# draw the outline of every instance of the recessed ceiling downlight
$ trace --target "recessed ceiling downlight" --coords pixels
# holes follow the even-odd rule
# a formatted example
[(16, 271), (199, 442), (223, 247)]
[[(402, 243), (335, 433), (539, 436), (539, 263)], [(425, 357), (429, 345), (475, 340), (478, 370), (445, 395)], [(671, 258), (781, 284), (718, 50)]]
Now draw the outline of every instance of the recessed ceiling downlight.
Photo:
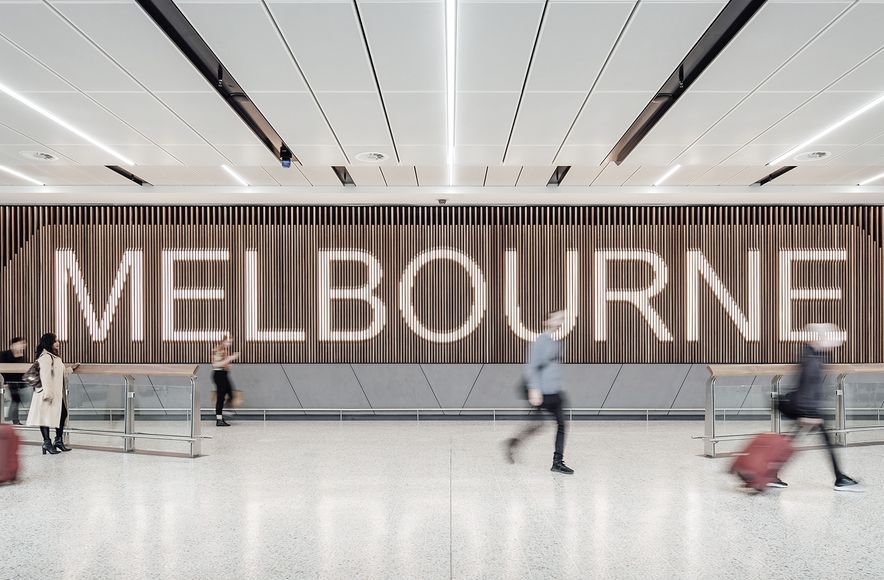
[(799, 161), (813, 161), (825, 159), (831, 156), (831, 153), (827, 151), (808, 151), (794, 156), (794, 160)]
[(19, 151), (20, 155), (25, 158), (30, 160), (34, 160), (42, 162), (49, 162), (58, 160), (58, 157), (46, 152), (40, 151)]
[(363, 152), (356, 155), (356, 160), (361, 162), (370, 163), (379, 163), (384, 161), (388, 158), (384, 153), (376, 152)]

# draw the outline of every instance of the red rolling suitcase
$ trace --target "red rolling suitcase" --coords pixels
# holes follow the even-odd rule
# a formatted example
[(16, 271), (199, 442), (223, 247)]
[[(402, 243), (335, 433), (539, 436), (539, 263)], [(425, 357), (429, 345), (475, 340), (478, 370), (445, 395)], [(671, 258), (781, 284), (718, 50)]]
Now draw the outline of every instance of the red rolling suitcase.
[(776, 480), (778, 472), (794, 453), (793, 437), (772, 433), (764, 433), (754, 437), (743, 451), (738, 454), (731, 467), (730, 472), (741, 478), (747, 486), (758, 491), (764, 491), (768, 484)]
[(18, 454), (20, 439), (12, 426), (5, 424), (0, 424), (0, 484), (15, 482), (17, 477), (19, 468), (19, 458)]

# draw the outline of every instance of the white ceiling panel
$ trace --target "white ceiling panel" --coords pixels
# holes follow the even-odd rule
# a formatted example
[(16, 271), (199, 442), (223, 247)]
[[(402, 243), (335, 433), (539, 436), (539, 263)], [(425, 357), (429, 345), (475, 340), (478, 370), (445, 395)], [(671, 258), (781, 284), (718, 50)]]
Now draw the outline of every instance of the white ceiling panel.
[(215, 93), (162, 93), (157, 95), (161, 99), (180, 117), (182, 118), (204, 138), (214, 145), (224, 144), (235, 145), (250, 145), (261, 144), (257, 138), (225, 102)]
[[(4, 39), (0, 37), (0, 62), (2, 66), (0, 82), (19, 92), (42, 91), (70, 91), (74, 90), (71, 86), (48, 69)], [(0, 9), (0, 16), (2, 16), (2, 9)]]
[(722, 9), (724, 2), (654, 2), (641, 4), (625, 32), (620, 44), (614, 53), (597, 86), (598, 90), (623, 91), (643, 91), (650, 94), (658, 90)]
[(516, 186), (547, 186), (550, 179), (555, 170), (555, 167), (549, 166), (524, 166), (518, 178)]
[(763, 133), (800, 106), (811, 97), (813, 93), (767, 93), (757, 92), (752, 94), (739, 104), (735, 110), (722, 119), (697, 141), (699, 145), (744, 145)]
[[(402, 145), (396, 144), (400, 157), (401, 164), (412, 165), (424, 165), (426, 166), (437, 165), (446, 161), (446, 147), (439, 145)], [(497, 162), (501, 161), (499, 157), (495, 161)]]
[[(454, 169), (454, 186), (481, 186), (484, 184), (487, 170), (486, 166), (456, 166)], [(426, 185), (422, 180), (420, 185)]]
[[(269, 17), (260, 3), (249, 4), (215, 3), (184, 4), (180, 7), (188, 19), (241, 86), (247, 91), (277, 91), (292, 92), (307, 91), (306, 86)], [(231, 34), (231, 23), (235, 23), (235, 34)]]
[(236, 181), (219, 166), (195, 167), (139, 166), (135, 172), (141, 177), (153, 185), (159, 186), (168, 185), (176, 186), (195, 185), (239, 185)]
[(386, 184), (384, 177), (379, 167), (375, 166), (349, 166), (347, 169), (357, 186), (385, 186)]
[(884, 92), (884, 51), (870, 59), (840, 80), (832, 87), (833, 90), (856, 91), (873, 91), (877, 93)]
[[(45, 4), (5, 4), (0, 19), (0, 33), (17, 44), (82, 90), (88, 91), (139, 90), (138, 85), (87, 40)], [(114, 26), (113, 21), (103, 20), (103, 26)]]
[[(346, 146), (344, 150), (350, 161), (347, 165), (373, 166), (380, 165), (384, 166), (389, 165), (394, 165), (398, 164), (396, 157), (396, 152), (391, 145), (377, 144), (366, 144), (368, 145)], [(357, 155), (364, 152), (381, 153), (386, 156), (385, 160), (379, 163), (375, 161), (362, 162), (357, 159)]]
[(537, 145), (531, 146), (525, 146), (511, 145), (507, 153), (506, 164), (521, 165), (528, 163), (551, 165), (555, 157), (558, 147), (554, 145), (541, 146)]
[(417, 185), (417, 178), (414, 166), (406, 166), (387, 166), (380, 168), (388, 185), (389, 186), (413, 186)]
[(307, 93), (268, 93), (256, 92), (249, 95), (271, 124), (291, 148), (296, 149), (299, 145), (328, 146), (337, 146), (335, 139), (326, 121), (311, 95)]
[(558, 148), (571, 125), (584, 100), (584, 93), (530, 93), (526, 92), (522, 100), (512, 138), (512, 145), (554, 145)]
[(491, 146), (487, 145), (483, 146), (472, 146), (468, 145), (455, 147), (455, 165), (500, 165), (504, 152), (504, 146)]
[(699, 93), (688, 90), (662, 118), (642, 141), (642, 145), (687, 145), (692, 143), (739, 102), (743, 95), (739, 93)]
[(36, 143), (34, 141), (23, 134), (1, 123), (0, 124), (0, 144), (27, 145), (32, 145)]
[[(762, 166), (777, 158), (795, 145), (780, 145), (750, 144), (740, 149), (721, 163), (729, 165)], [(838, 155), (851, 149), (851, 146), (842, 145), (819, 144), (808, 147), (808, 151), (815, 150), (829, 151), (834, 155)], [(789, 159), (783, 162), (789, 165), (820, 164), (819, 161), (800, 161), (793, 159)]]
[(359, 1), (360, 9), (379, 83), (387, 99), (390, 91), (412, 92), (417, 91), (445, 91), (445, 23), (444, 2), (410, 3), (369, 3)]
[(320, 146), (298, 145), (293, 152), (303, 165), (315, 166), (328, 165), (343, 165), (347, 164), (347, 160), (341, 150), (337, 145), (333, 146)]
[[(846, 177), (851, 185), (862, 183), (869, 179), (876, 177), (884, 173), (884, 164), (874, 167), (868, 167), (861, 170), (858, 170), (852, 174)], [(878, 186), (883, 182), (879, 180), (873, 183)]]
[(767, 2), (715, 60), (692, 86), (691, 90), (732, 91), (749, 91), (755, 88), (843, 10), (848, 2), (797, 2), (779, 3)]
[(626, 160), (631, 164), (664, 166), (668, 165), (682, 153), (683, 149), (683, 145), (647, 145), (641, 144), (629, 154)]
[(341, 182), (330, 166), (304, 166), (299, 168), (308, 181), (314, 186), (341, 186)]
[(485, 178), (485, 186), (489, 186), (498, 187), (503, 186), (510, 187), (515, 185), (517, 181), (522, 168), (518, 166), (488, 166)]
[(392, 130), (397, 146), (405, 144), (424, 145), (444, 145), (446, 141), (446, 97), (444, 93), (436, 92), (434, 93), (385, 93), (384, 99)]
[(716, 165), (723, 162), (740, 148), (740, 145), (695, 145), (683, 153), (672, 162), (687, 165)]
[(625, 163), (618, 166), (610, 161), (591, 184), (595, 186), (619, 186), (626, 182), (639, 168), (639, 166)]
[[(164, 150), (154, 145), (127, 145), (114, 145), (114, 150), (134, 161), (138, 165), (181, 165), (180, 161)], [(121, 161), (108, 153), (92, 145), (54, 145), (54, 149), (78, 163), (85, 165), (120, 165)]]
[[(71, 165), (76, 163), (74, 161), (64, 156), (59, 152), (39, 144), (33, 143), (23, 144), (0, 145), (0, 165), (13, 166), (21, 166), (34, 165), (38, 167), (45, 165), (55, 166), (56, 165)], [(49, 153), (57, 158), (50, 162), (39, 162), (31, 157), (26, 157), (21, 153), (30, 151)]]
[(518, 102), (519, 93), (459, 93), (457, 98), (455, 139), (458, 145), (497, 145), (504, 147), (509, 136)]
[(325, 112), (336, 135), (343, 145), (383, 144), (390, 145), (390, 136), (379, 95), (375, 92), (369, 93), (323, 93), (317, 94), (317, 98), (322, 108)]
[(239, 166), (252, 166), (279, 165), (279, 161), (265, 145), (218, 145), (217, 148), (222, 155), (229, 159), (231, 164)]
[(97, 101), (115, 115), (124, 120), (150, 140), (157, 144), (194, 145), (204, 144), (204, 140), (195, 132), (177, 117), (156, 98), (145, 92), (138, 93), (90, 93), (90, 97)]
[(434, 165), (432, 166), (416, 166), (417, 178), (421, 186), (448, 186), (448, 168), (445, 166)]
[[(873, 100), (876, 96), (865, 93), (840, 93), (822, 93), (755, 139), (753, 144), (783, 144), (794, 146), (833, 124)], [(837, 131), (838, 139), (834, 133), (825, 137), (826, 143), (860, 143), (871, 137), (857, 141), (849, 136), (852, 131), (868, 132), (869, 126), (864, 124), (868, 118), (864, 116), (854, 120)], [(871, 130), (873, 134), (879, 133), (884, 127), (878, 127), (877, 131)], [(787, 147), (784, 152), (791, 147)]]
[[(670, 167), (649, 167), (641, 166), (639, 170), (632, 174), (624, 184), (626, 186), (651, 186), (656, 182), (672, 168)], [(688, 185), (705, 174), (711, 168), (708, 166), (683, 166), (665, 181), (664, 185), (669, 186), (681, 186)]]
[(867, 144), (848, 151), (832, 159), (829, 165), (855, 166), (851, 168), (854, 169), (858, 165), (869, 165), (873, 166), (884, 165), (884, 145)]
[(598, 166), (572, 166), (561, 183), (562, 186), (589, 186), (592, 182), (601, 172), (604, 167)]
[(585, 93), (589, 91), (610, 51), (632, 8), (632, 3), (600, 3), (554, 2), (549, 5), (529, 76), (527, 90), (558, 91), (575, 91)]
[(609, 150), (620, 138), (648, 103), (651, 96), (643, 92), (632, 93), (593, 92), (576, 123), (568, 139), (568, 145), (607, 145)]
[(352, 3), (317, 2), (313, 3), (275, 3), (271, 5), (271, 10), (298, 62), (309, 85), (316, 91), (376, 91), (376, 86), (364, 44), (363, 37)]
[(263, 168), (276, 182), (283, 186), (310, 186), (310, 183), (294, 163), (290, 168), (284, 168), (280, 166), (268, 166)]
[[(750, 185), (754, 183), (773, 172), (782, 167), (780, 166), (773, 166), (767, 167), (759, 164), (750, 167), (746, 167), (732, 176), (721, 181), (720, 185), (727, 186), (731, 185), (746, 186)], [(759, 188), (760, 193), (763, 188)]]
[(458, 91), (520, 91), (523, 84), (543, 8), (543, 2), (494, 2), (490, 3), (462, 3), (458, 5), (457, 83)]
[(251, 186), (276, 186), (280, 184), (262, 167), (237, 167), (233, 169)]
[(207, 144), (199, 145), (171, 145), (165, 144), (163, 149), (178, 160), (183, 164), (189, 166), (207, 166), (228, 164), (232, 162), (223, 156), (220, 152), (213, 147)]
[(787, 90), (814, 91), (823, 89), (884, 45), (884, 38), (881, 34), (881, 27), (884, 20), (884, 3), (856, 4), (850, 11), (788, 64), (763, 86), (764, 90)]
[[(133, 0), (120, 3), (108, 2), (90, 2), (57, 4), (59, 10), (141, 83), (153, 91), (203, 91), (210, 90), (209, 84)], [(76, 62), (72, 66), (86, 68), (85, 62)], [(89, 90), (101, 90), (96, 87)]]
[[(106, 144), (143, 144), (148, 142), (144, 137), (81, 93), (36, 93), (28, 95), (31, 100), (67, 122)], [(5, 95), (0, 95), (0, 120), (5, 120), (7, 125), (42, 143), (51, 144), (78, 144), (86, 142), (75, 134), (18, 102)]]
[(576, 165), (599, 166), (613, 147), (609, 145), (564, 145), (555, 160), (555, 165)]
[(782, 185), (815, 185), (838, 184), (848, 184), (844, 177), (855, 170), (855, 168), (845, 167), (815, 166), (799, 166), (775, 179), (771, 184)]
[(696, 186), (716, 186), (740, 173), (744, 168), (740, 166), (716, 166), (694, 179), (690, 184)]

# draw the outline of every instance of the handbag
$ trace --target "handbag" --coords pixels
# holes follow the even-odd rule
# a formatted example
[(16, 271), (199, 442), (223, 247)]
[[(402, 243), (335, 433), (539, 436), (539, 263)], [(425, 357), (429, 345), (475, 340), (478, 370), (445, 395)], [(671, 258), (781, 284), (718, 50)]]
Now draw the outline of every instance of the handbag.
[(31, 387), (36, 391), (42, 390), (42, 386), (40, 376), (40, 369), (39, 364), (36, 360), (27, 371), (21, 376), (25, 384)]

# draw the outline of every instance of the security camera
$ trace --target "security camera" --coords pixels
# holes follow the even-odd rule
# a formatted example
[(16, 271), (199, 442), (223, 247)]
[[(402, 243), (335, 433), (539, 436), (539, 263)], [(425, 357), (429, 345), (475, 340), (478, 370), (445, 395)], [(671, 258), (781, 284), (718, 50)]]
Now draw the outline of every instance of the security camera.
[(284, 168), (290, 168), (291, 166), (291, 159), (281, 159), (281, 166)]
[(440, 205), (445, 205), (447, 202), (447, 200), (443, 198), (440, 198), (437, 200)]
[(286, 147), (282, 147), (280, 154), (280, 160), (282, 168), (290, 168), (291, 166), (292, 155), (290, 151)]

